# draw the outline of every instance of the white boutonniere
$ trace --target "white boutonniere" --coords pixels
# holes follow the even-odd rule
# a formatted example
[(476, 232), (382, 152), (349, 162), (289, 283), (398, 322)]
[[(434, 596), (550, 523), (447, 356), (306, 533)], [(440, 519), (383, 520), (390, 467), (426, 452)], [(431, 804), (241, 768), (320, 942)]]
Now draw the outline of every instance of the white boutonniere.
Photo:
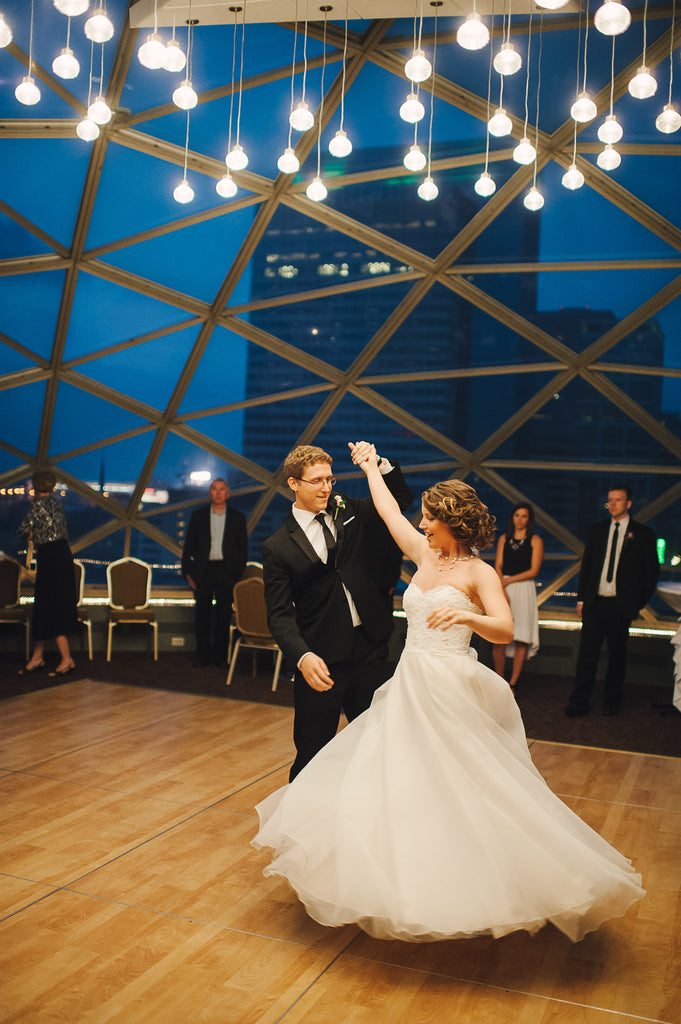
[(346, 505), (344, 498), (339, 494), (334, 495), (335, 508), (333, 518), (335, 522), (339, 511), (345, 509)]

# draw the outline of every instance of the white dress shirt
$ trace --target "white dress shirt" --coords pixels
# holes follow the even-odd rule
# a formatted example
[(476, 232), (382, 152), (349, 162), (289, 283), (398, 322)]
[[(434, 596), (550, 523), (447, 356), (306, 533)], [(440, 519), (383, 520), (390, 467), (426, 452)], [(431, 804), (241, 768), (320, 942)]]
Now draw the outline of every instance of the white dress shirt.
[(605, 555), (602, 568), (598, 590), (598, 595), (604, 597), (612, 597), (616, 596), (616, 579), (617, 569), (622, 548), (629, 526), (630, 517), (628, 515), (619, 521), (619, 526), (612, 581), (607, 581), (607, 569), (609, 562), (616, 522), (611, 519)]

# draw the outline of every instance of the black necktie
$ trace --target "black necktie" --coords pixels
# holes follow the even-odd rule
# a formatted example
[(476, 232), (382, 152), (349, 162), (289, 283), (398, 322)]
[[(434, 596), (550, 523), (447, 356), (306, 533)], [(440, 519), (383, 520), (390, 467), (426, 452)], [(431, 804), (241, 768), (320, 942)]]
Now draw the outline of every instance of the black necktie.
[(314, 517), (320, 524), (322, 528), (324, 540), (329, 554), (329, 558), (333, 558), (333, 553), (336, 546), (336, 541), (331, 530), (326, 523), (324, 513), (320, 513)]
[(608, 583), (613, 580), (618, 538), (619, 522), (616, 522), (614, 526), (606, 577)]

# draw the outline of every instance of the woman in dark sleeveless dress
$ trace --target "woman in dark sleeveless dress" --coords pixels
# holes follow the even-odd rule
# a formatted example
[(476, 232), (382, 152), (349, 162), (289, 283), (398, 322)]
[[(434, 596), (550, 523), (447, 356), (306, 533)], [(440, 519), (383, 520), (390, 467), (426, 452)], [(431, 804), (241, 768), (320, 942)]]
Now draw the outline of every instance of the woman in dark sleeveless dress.
[(21, 674), (38, 672), (45, 668), (44, 653), (45, 641), (54, 638), (61, 658), (51, 676), (65, 676), (76, 668), (72, 659), (67, 636), (78, 629), (77, 602), (73, 558), (69, 545), (66, 521), (62, 505), (52, 494), (58, 480), (51, 470), (38, 470), (33, 475), (34, 500), (18, 530), (19, 536), (33, 541), (37, 561), (32, 622), (33, 654)]
[(513, 507), (506, 533), (498, 541), (495, 566), (511, 606), (514, 622), (514, 638), (510, 645), (493, 645), (493, 656), (495, 669), (499, 675), (504, 676), (507, 655), (513, 658), (512, 672), (509, 685), (515, 688), (526, 659), (533, 656), (539, 648), (538, 631), (538, 616), (535, 581), (540, 570), (543, 557), (543, 542), (534, 532), (534, 510), (529, 503), (518, 503)]

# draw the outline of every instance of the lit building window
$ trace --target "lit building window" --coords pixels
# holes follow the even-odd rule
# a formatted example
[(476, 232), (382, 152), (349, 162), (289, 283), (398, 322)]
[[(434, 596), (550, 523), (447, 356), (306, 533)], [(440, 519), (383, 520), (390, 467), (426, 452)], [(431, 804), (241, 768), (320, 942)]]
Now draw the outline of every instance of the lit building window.
[(386, 261), (370, 261), (364, 268), (370, 275), (386, 274), (390, 273), (391, 267), (390, 263)]
[(282, 265), (278, 270), (279, 276), (288, 279), (294, 278), (298, 273), (298, 268), (292, 265)]
[(330, 276), (334, 275), (338, 273), (338, 266), (333, 263), (326, 263), (318, 266), (317, 273), (321, 276)]

